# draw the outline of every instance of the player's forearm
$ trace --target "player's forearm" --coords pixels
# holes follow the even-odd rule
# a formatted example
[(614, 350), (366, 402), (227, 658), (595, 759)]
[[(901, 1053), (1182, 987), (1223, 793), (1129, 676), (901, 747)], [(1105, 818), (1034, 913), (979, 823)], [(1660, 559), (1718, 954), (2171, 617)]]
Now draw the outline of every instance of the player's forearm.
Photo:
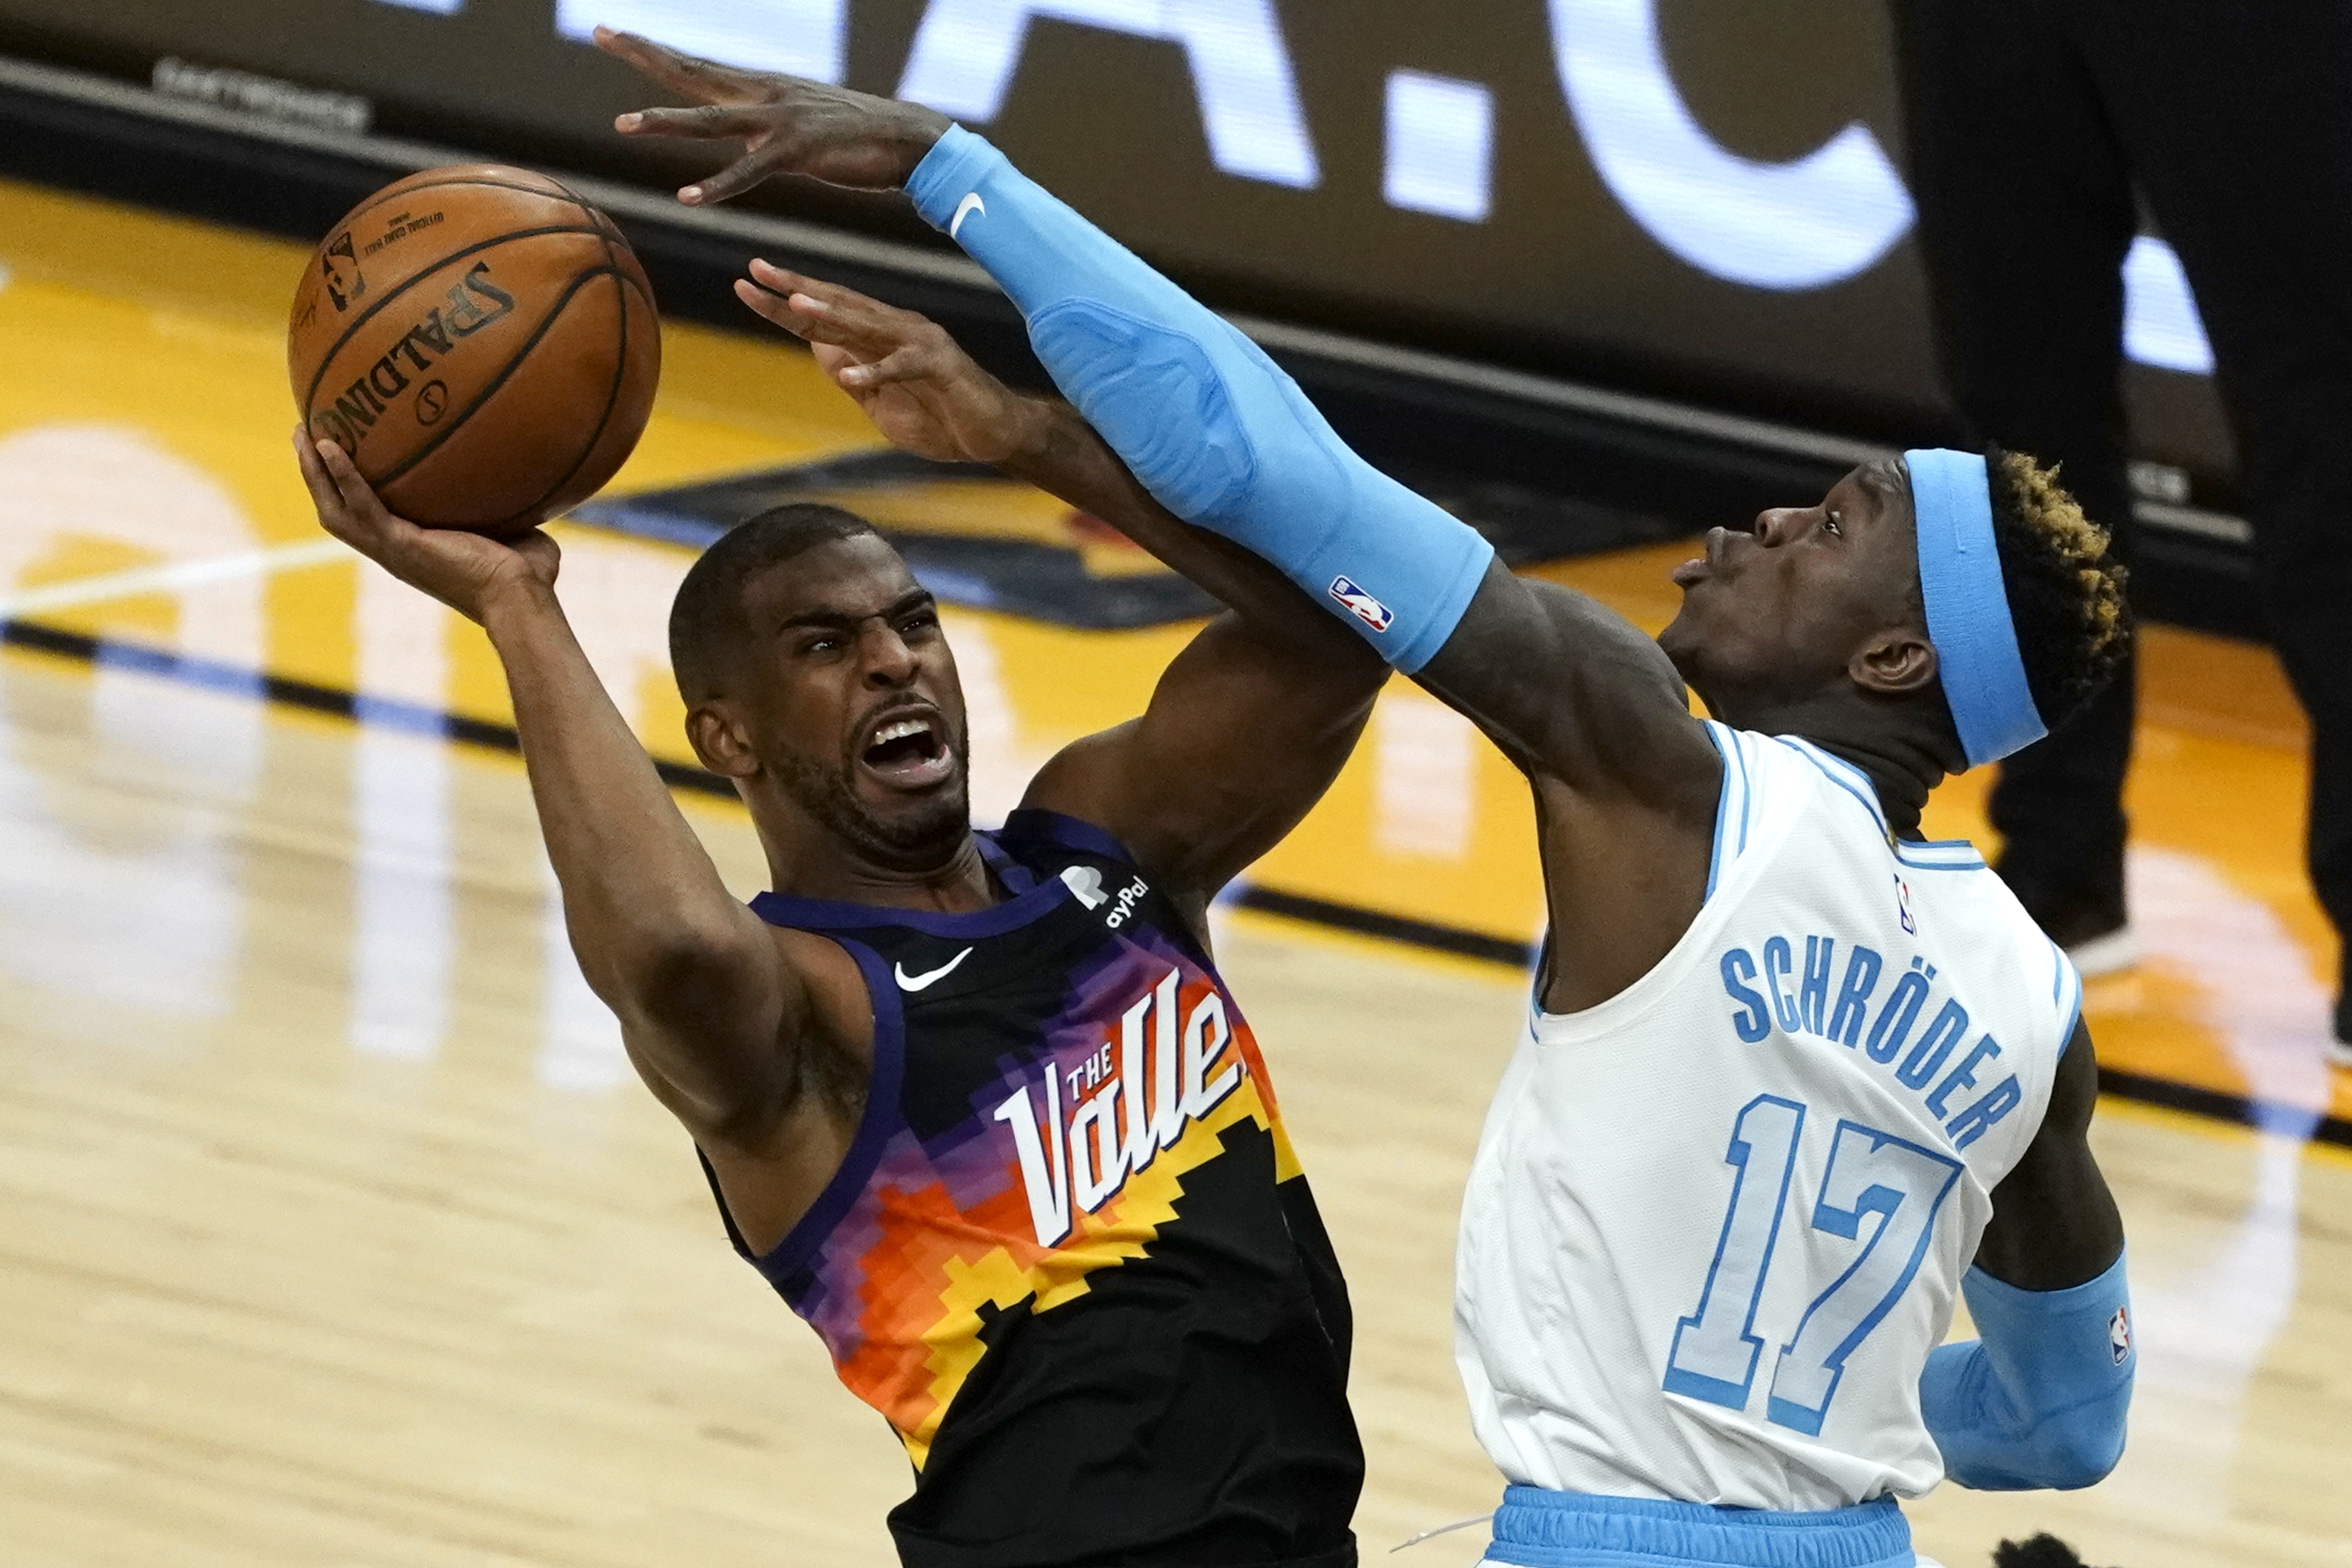
[(598, 679), (550, 589), (535, 584), (487, 605), (483, 622), (504, 665), (532, 791), (551, 860), (563, 891), (567, 924), (585, 975), (601, 996), (625, 1016), (656, 1009), (696, 969), (721, 966), (744, 942), (745, 911), (732, 898), (641, 746)]
[(1244, 617), (1257, 633), (1307, 654), (1359, 671), (1374, 686), (1385, 672), (1376, 657), (1267, 562), (1223, 537), (1185, 523), (1161, 505), (1075, 409), (1059, 401), (1031, 399), (1030, 437), (1002, 466), (1004, 471), (1048, 491), (1115, 529)]
[(1292, 382), (1246, 338), (1018, 173), (983, 141), (958, 128), (940, 139), (908, 183), (919, 210), (991, 271), (1023, 310), (1036, 353), (1059, 386), (1149, 491), (1174, 515), (1221, 534), (1271, 562), (1320, 609), (1342, 617), (1396, 668), (1415, 672), (1447, 639), (1476, 589), (1493, 552), (1475, 532), (1368, 464), (1343, 445)]

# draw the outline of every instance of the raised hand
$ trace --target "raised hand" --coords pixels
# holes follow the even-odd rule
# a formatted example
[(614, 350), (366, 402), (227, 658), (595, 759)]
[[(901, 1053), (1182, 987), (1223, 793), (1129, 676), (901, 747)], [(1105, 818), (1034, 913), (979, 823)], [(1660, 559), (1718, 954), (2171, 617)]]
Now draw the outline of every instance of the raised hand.
[(620, 115), (614, 128), (624, 134), (742, 142), (745, 152), (719, 174), (678, 192), (681, 202), (701, 205), (734, 197), (774, 174), (795, 174), (853, 188), (884, 189), (899, 187), (951, 122), (931, 110), (792, 76), (745, 70), (679, 52), (637, 35), (599, 27), (593, 37), (598, 47), (698, 107), (649, 109)]
[(754, 260), (748, 279), (736, 281), (737, 295), (756, 313), (809, 342), (817, 362), (896, 447), (939, 460), (1000, 464), (1015, 461), (1036, 451), (1048, 437), (1050, 420), (1046, 405), (1015, 394), (973, 362), (944, 330), (920, 314), (887, 306), (847, 289)]
[(398, 577), (479, 624), (489, 602), (504, 591), (551, 588), (557, 575), (560, 552), (553, 540), (536, 529), (508, 543), (461, 531), (425, 528), (391, 513), (339, 447), (331, 441), (314, 441), (299, 426), (292, 435), (298, 460), (323, 529)]

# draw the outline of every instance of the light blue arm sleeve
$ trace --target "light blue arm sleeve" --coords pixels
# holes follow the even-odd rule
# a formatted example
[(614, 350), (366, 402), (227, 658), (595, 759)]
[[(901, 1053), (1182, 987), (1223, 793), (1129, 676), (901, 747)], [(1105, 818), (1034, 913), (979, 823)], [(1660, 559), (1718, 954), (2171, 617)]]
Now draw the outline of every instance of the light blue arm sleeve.
[(1941, 1347), (1931, 1355), (1921, 1384), (1922, 1416), (1943, 1455), (1947, 1477), (1963, 1486), (1981, 1489), (2079, 1489), (2108, 1475), (2122, 1455), (2137, 1358), (2132, 1342), (2124, 1258), (2119, 1257), (2107, 1271), (2084, 1285), (2054, 1292), (2022, 1291), (1971, 1268), (1962, 1287), (1981, 1338)]
[(1398, 669), (1415, 672), (1442, 647), (1468, 606), (1494, 552), (1477, 532), (1364, 461), (1343, 444), (1293, 382), (1248, 339), (1027, 178), (984, 140), (956, 126), (931, 149), (907, 184), (919, 210), (992, 273), (1023, 312), (1036, 353), (1058, 386), (1154, 496), (1175, 515), (1234, 540), (1275, 564), (1326, 609), (1344, 616)]

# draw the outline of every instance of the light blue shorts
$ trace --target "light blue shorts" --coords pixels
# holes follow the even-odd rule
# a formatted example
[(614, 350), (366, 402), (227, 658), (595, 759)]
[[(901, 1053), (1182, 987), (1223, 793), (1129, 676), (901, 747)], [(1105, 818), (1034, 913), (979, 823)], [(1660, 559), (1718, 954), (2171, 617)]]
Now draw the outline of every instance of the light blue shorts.
[(1504, 1504), (1495, 1516), (1486, 1563), (1523, 1568), (1912, 1568), (1916, 1561), (1907, 1521), (1892, 1498), (1839, 1510), (1781, 1512), (1555, 1491), (1516, 1486), (1507, 1489)]

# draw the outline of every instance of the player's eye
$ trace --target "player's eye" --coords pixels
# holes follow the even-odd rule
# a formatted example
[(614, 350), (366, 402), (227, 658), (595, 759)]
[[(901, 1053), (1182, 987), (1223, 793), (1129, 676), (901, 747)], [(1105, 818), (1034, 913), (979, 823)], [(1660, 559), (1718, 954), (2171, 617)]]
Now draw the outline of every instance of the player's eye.
[(1824, 530), (1832, 535), (1843, 537), (1843, 533), (1840, 514), (1834, 510), (1826, 510), (1824, 514)]

